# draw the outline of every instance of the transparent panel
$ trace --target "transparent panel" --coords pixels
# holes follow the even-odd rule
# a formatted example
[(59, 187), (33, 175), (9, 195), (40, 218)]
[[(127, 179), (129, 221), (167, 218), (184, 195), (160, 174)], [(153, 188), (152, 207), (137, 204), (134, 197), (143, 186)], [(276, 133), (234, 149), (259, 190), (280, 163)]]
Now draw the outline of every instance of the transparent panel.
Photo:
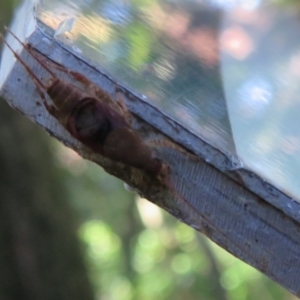
[(244, 1), (252, 5), (236, 7), (231, 7), (224, 15), (221, 37), (222, 53), (222, 75), (227, 105), (235, 143), (238, 155), (244, 162), (246, 167), (265, 177), (269, 181), (282, 188), (285, 192), (298, 198), (300, 194), (299, 176), (300, 168), (300, 103), (299, 99), (300, 91), (300, 1)]
[(300, 169), (300, 117), (298, 96), (300, 72), (300, 7), (298, 0), (280, 1), (241, 0), (181, 1), (104, 1), (71, 1), (45, 0), (37, 7), (38, 17), (49, 26), (56, 30), (55, 37), (71, 47), (81, 55), (109, 74), (119, 83), (135, 92), (212, 145), (227, 153), (237, 154), (247, 168), (254, 171), (291, 195), (300, 195), (300, 186), (298, 182), (298, 173)]
[(165, 1), (60, 1), (47, 0), (38, 9), (39, 17), (43, 22), (55, 29), (57, 38), (72, 46), (86, 58), (97, 64), (120, 83), (132, 89), (138, 94), (176, 120), (217, 147), (235, 154), (232, 137), (220, 75), (219, 52), (219, 32), (221, 11), (210, 8), (207, 4), (180, 3), (176, 4)]

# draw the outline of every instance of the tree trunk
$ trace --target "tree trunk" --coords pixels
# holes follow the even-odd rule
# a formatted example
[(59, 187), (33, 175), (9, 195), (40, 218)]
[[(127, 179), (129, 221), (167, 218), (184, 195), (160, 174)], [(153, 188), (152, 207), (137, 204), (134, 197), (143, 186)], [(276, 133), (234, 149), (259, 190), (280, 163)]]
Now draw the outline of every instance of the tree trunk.
[(59, 172), (54, 166), (46, 134), (10, 108), (1, 99), (0, 106), (0, 226), (0, 299), (4, 300), (21, 299), (31, 299), (54, 300), (65, 299), (72, 300), (93, 299), (93, 295), (83, 262), (76, 234), (75, 220), (68, 204), (68, 199), (60, 178)]

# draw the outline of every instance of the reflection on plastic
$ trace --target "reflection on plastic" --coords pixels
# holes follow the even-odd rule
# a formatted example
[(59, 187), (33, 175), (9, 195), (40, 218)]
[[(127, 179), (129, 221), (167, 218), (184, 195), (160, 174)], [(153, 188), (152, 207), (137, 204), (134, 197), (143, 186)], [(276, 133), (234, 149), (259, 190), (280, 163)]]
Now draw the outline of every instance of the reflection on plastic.
[(299, 6), (292, 7), (281, 5), (280, 7), (262, 5), (268, 1), (261, 1), (261, 6), (257, 6), (255, 10), (238, 7), (232, 7), (225, 16), (221, 33), (222, 49), (222, 66), (224, 87), (233, 134), (238, 155), (244, 162), (246, 167), (253, 170), (273, 184), (296, 198), (300, 198), (299, 174), (300, 164), (299, 156), (300, 148), (299, 91), (299, 69), (300, 53), (299, 49), (300, 33)]
[(74, 25), (75, 21), (75, 19), (73, 18), (68, 18), (60, 23), (55, 31), (54, 36), (55, 38), (62, 34), (63, 34), (68, 31), (71, 31)]

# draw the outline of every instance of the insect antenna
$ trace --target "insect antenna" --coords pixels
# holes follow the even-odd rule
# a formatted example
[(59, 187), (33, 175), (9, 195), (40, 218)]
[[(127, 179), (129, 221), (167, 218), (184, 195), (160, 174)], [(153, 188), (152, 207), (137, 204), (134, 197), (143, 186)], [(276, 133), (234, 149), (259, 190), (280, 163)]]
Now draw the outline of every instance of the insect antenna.
[[(28, 45), (24, 43), (10, 30), (6, 27), (4, 27), (6, 31), (10, 33), (23, 47), (46, 71), (53, 77), (57, 77), (56, 76), (44, 62), (35, 55), (32, 52), (29, 45)], [(9, 47), (16, 57), (23, 65), (26, 69), (28, 72), (28, 70), (23, 63), (22, 63), (19, 55), (13, 50), (12, 49), (4, 39), (2, 36), (2, 38), (3, 42)], [(45, 86), (43, 85), (42, 85), (43, 87)], [(17, 56), (15, 55), (17, 54)]]
[(7, 43), (2, 34), (0, 34), (0, 38), (5, 45), (11, 50), (13, 54), (16, 58), (23, 66), (30, 75), (35, 83), (37, 84), (35, 85), (42, 86), (45, 90), (46, 88), (46, 87), (42, 81), (34, 74), (29, 66), (25, 63), (17, 52), (13, 50), (11, 46)]

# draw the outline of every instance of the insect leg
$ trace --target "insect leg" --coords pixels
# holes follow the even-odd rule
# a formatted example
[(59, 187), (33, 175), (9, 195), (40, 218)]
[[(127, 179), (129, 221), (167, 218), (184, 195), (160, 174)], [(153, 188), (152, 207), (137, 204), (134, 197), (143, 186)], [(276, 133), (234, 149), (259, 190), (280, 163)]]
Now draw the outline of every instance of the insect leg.
[(122, 94), (119, 89), (119, 86), (116, 84), (115, 83), (115, 87), (116, 97), (117, 103), (123, 114), (127, 121), (130, 123), (131, 119), (131, 114), (128, 109), (124, 101)]
[(194, 161), (198, 161), (199, 159), (198, 157), (189, 151), (185, 149), (166, 139), (149, 139), (151, 140), (146, 140), (145, 143), (150, 147), (155, 149), (160, 148), (170, 148), (181, 153), (182, 154), (188, 156), (188, 158), (194, 160)]

